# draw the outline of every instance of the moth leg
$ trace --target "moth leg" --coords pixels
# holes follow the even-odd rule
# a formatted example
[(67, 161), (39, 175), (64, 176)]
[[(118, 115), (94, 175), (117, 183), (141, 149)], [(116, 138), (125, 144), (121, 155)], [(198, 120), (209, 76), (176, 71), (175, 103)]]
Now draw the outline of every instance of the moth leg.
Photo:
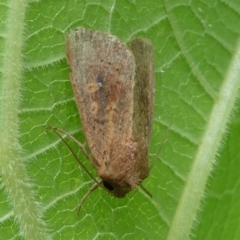
[(96, 189), (97, 189), (98, 186), (101, 186), (102, 181), (98, 181), (98, 182), (93, 184), (93, 185), (83, 197), (79, 203), (77, 212), (79, 216), (79, 214), (80, 210), (83, 203), (86, 199), (91, 193), (92, 192)]
[(83, 144), (80, 143), (76, 138), (66, 131), (60, 128), (51, 126), (45, 126), (46, 129), (50, 129), (54, 131), (56, 133), (58, 131), (65, 134), (78, 145), (81, 150), (87, 158), (91, 161), (91, 156), (87, 153), (86, 146), (86, 142)]
[(170, 129), (172, 125), (172, 123), (171, 123), (168, 128), (166, 132), (165, 132), (162, 140), (160, 144), (155, 158), (151, 164), (151, 167), (150, 165), (149, 170), (153, 169), (152, 168), (155, 164), (160, 154), (161, 149), (166, 140), (169, 133)]
[(143, 186), (141, 183), (140, 185), (139, 185), (142, 190), (150, 197), (152, 198), (152, 194), (144, 187)]

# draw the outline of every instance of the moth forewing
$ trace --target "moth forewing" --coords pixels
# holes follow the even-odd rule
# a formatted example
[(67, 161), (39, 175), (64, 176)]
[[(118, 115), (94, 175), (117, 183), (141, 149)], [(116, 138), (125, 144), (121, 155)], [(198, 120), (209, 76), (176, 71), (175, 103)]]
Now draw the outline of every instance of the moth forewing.
[(141, 38), (136, 38), (130, 41), (130, 46), (132, 51), (135, 58), (136, 69), (135, 72), (134, 98), (133, 125), (133, 135), (135, 140), (138, 144), (138, 168), (140, 181), (144, 180), (148, 175), (149, 171), (148, 162), (148, 152), (151, 136), (152, 124), (154, 107), (155, 91), (154, 63), (154, 55), (153, 46), (150, 40)]

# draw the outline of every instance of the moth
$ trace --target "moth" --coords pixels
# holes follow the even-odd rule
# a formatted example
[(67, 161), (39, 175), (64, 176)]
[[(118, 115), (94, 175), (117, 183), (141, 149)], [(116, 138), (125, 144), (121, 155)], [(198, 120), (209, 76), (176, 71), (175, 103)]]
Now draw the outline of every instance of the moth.
[[(81, 120), (86, 142), (91, 152), (87, 153), (84, 147), (74, 137), (70, 136), (80, 147), (84, 152), (95, 169), (101, 181), (94, 180), (95, 182), (81, 201), (80, 206), (85, 198), (95, 189), (99, 186), (104, 188), (111, 194), (116, 197), (121, 198), (134, 189), (139, 186), (145, 190), (141, 184), (144, 179), (148, 177), (149, 173), (148, 152), (150, 142), (154, 107), (155, 86), (154, 67), (154, 56), (153, 45), (149, 39), (136, 38), (130, 41), (130, 49), (122, 42), (117, 37), (110, 34), (80, 27), (68, 33), (66, 40), (66, 49), (67, 61), (72, 71), (70, 77), (74, 94)], [(65, 131), (56, 128), (53, 130), (59, 130), (66, 133)]]

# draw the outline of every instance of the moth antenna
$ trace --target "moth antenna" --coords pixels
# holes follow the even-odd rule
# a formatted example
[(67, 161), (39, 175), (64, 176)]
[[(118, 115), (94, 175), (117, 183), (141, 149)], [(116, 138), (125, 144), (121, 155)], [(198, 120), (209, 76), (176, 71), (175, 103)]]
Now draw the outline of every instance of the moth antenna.
[(50, 129), (54, 131), (64, 143), (68, 148), (73, 155), (76, 160), (79, 164), (87, 173), (92, 179), (95, 183), (95, 184), (99, 185), (99, 183), (92, 175), (88, 170), (81, 162), (76, 155), (72, 149), (66, 141), (57, 131), (59, 131), (65, 134), (71, 139), (79, 146), (81, 150), (88, 159), (90, 159), (90, 157), (86, 151), (83, 145), (75, 138), (70, 134), (64, 130), (56, 127), (49, 126), (45, 126), (46, 129)]
[(140, 185), (139, 185), (142, 190), (150, 197), (152, 198), (152, 194), (144, 187), (143, 186), (141, 183)]
[(83, 203), (90, 194), (96, 189), (97, 189), (98, 186), (101, 186), (102, 181), (98, 181), (100, 182), (94, 183), (94, 184), (82, 198), (80, 202), (79, 203), (77, 212), (78, 216), (81, 209), (81, 207)]
[(53, 130), (61, 139), (63, 138), (58, 135), (56, 131), (57, 131), (61, 132), (65, 134), (76, 143), (87, 158), (89, 159), (90, 157), (86, 150), (85, 151), (85, 147), (84, 145), (86, 144), (81, 144), (76, 138), (64, 130), (60, 128), (51, 126), (47, 125), (49, 126), (45, 126), (46, 129), (50, 129)]
[(170, 128), (172, 125), (172, 123), (171, 123), (168, 128), (164, 135), (162, 140), (158, 149), (157, 154), (150, 167), (149, 168), (150, 171), (155, 164), (160, 154), (160, 151), (162, 147), (165, 142), (169, 132)]

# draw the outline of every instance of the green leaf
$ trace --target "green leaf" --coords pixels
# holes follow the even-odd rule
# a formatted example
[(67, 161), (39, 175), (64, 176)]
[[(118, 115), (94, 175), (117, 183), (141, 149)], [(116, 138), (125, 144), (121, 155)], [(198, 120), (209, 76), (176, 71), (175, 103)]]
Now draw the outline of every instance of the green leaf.
[[(240, 83), (240, 3), (227, 1), (154, 1), (133, 0), (103, 1), (53, 1), (29, 2), (22, 0), (11, 0), (0, 3), (1, 28), (0, 49), (1, 54), (0, 97), (0, 166), (1, 172), (0, 211), (1, 235), (6, 239), (163, 239), (171, 240), (200, 239), (239, 239), (238, 222), (239, 218), (238, 161), (239, 104), (237, 100)], [(105, 31), (117, 36), (124, 42), (138, 36), (152, 39), (155, 50), (156, 95), (153, 129), (149, 160), (153, 161), (166, 131), (170, 128), (158, 159), (149, 176), (142, 184), (154, 197), (149, 197), (140, 189), (134, 190), (123, 199), (115, 199), (101, 189), (94, 191), (84, 203), (78, 217), (77, 212), (78, 203), (93, 183), (89, 177), (78, 165), (69, 150), (53, 132), (43, 128), (46, 124), (62, 128), (75, 136), (81, 142), (85, 141), (69, 78), (70, 69), (67, 65), (65, 55), (65, 36), (68, 31), (79, 26)], [(80, 159), (92, 173), (96, 175), (91, 165), (73, 142), (66, 138)]]

